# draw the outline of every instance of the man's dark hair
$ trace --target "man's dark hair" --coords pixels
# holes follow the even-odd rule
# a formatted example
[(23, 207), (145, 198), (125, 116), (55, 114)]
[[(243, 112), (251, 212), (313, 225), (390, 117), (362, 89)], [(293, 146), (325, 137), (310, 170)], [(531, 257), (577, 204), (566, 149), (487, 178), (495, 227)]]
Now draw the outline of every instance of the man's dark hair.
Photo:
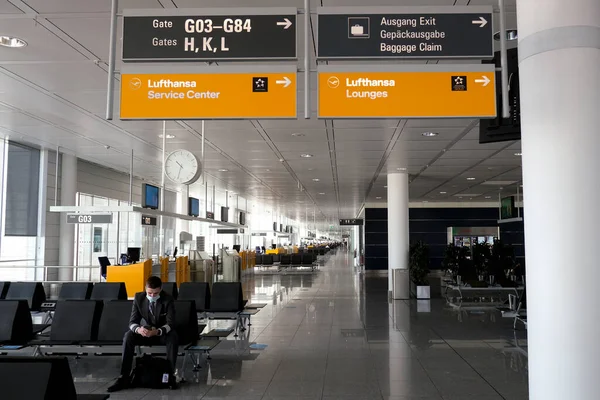
[(162, 282), (160, 278), (156, 276), (152, 276), (148, 278), (146, 282), (146, 287), (150, 288), (151, 289), (158, 289), (162, 287)]

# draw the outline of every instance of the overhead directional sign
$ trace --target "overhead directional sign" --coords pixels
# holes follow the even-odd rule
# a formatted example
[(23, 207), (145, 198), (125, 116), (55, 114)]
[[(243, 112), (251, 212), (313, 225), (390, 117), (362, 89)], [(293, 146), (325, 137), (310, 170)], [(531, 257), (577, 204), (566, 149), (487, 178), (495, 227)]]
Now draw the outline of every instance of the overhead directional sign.
[(246, 119), (297, 118), (297, 98), (296, 85), (297, 79), (295, 67), (282, 67), (272, 69), (245, 67), (242, 74), (239, 68), (217, 67), (199, 67), (189, 72), (178, 72), (174, 66), (168, 67), (169, 73), (163, 73), (159, 67), (144, 68), (132, 66), (128, 69), (125, 65), (121, 78), (121, 90), (120, 119), (127, 119)]
[[(339, 225), (342, 226), (350, 226), (363, 225), (363, 219), (340, 219), (339, 221)], [(330, 227), (333, 228), (333, 226)]]
[(318, 118), (451, 118), (455, 117), (474, 118), (494, 118), (496, 114), (495, 76), (494, 65), (424, 65), (418, 66), (398, 66), (387, 68), (372, 67), (359, 70), (337, 66), (320, 66), (318, 73)]
[(90, 214), (68, 213), (67, 216), (67, 223), (70, 224), (112, 224), (112, 214)]
[(123, 27), (123, 61), (162, 61), (235, 60), (270, 59), (297, 59), (296, 34), (296, 8), (253, 8), (251, 9), (210, 9), (198, 10), (174, 9), (124, 10)]
[(372, 58), (431, 58), (435, 59), (452, 58), (493, 58), (493, 48), (492, 7), (453, 6), (451, 7), (323, 7), (318, 9), (318, 36), (317, 57), (327, 59), (345, 58), (349, 59)]

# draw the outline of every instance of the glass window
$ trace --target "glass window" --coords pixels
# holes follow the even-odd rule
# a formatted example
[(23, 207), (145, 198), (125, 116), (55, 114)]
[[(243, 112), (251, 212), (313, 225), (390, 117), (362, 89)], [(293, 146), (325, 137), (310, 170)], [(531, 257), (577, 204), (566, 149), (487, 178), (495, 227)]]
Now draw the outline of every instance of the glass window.
[(36, 149), (31, 148), (18, 144), (10, 142), (8, 146), (6, 180), (6, 199), (5, 236), (37, 236), (39, 179), (40, 159), (40, 151)]

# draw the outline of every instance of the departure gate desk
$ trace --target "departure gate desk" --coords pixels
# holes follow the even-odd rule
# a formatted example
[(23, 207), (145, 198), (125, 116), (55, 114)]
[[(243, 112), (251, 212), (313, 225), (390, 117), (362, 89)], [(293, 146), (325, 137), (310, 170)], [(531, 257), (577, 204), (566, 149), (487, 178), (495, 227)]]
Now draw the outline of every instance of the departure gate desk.
[(108, 266), (107, 271), (107, 275), (106, 282), (125, 282), (127, 293), (128, 298), (133, 298), (136, 293), (145, 291), (145, 281), (151, 276), (152, 270), (152, 260), (147, 260), (144, 262), (121, 266), (117, 265), (113, 266)]

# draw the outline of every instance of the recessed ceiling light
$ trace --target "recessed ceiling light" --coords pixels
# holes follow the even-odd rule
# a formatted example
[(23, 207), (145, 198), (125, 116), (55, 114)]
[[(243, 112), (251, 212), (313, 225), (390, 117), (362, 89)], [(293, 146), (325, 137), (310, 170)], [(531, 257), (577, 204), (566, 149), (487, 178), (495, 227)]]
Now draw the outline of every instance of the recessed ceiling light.
[(27, 46), (27, 42), (21, 39), (15, 37), (5, 36), (0, 36), (0, 45), (5, 47), (14, 48), (22, 48), (26, 46)]
[(301, 157), (304, 158), (311, 158), (314, 156), (311, 154), (301, 154)]
[(297, 137), (302, 137), (307, 136), (303, 133), (292, 133), (292, 136)]
[(218, 172), (228, 172), (228, 169), (218, 169)]
[(319, 178), (313, 178), (312, 181), (317, 182), (321, 181), (320, 180)]
[(386, 186), (385, 184), (384, 188), (388, 188), (387, 184)]
[[(177, 136), (171, 134), (167, 134), (166, 137), (166, 139), (173, 139)], [(159, 134), (158, 136), (159, 138), (163, 138), (163, 134)]]
[[(506, 32), (506, 39), (509, 41), (513, 41), (518, 39), (518, 31), (515, 29), (507, 29)], [(496, 32), (494, 35), (494, 40), (499, 41), (500, 41), (500, 32)]]
[(271, 171), (271, 169), (267, 169), (264, 171), (269, 172)]
[(518, 152), (513, 154), (516, 156), (522, 156), (522, 153), (520, 152)]
[(397, 168), (398, 171), (406, 171), (406, 168), (402, 167)]
[(383, 198), (381, 196), (377, 196), (376, 199), (379, 200)]
[(441, 191), (440, 194), (447, 194), (447, 192), (445, 191)]
[(324, 192), (320, 192), (319, 195), (325, 195), (325, 193)]
[(438, 133), (434, 132), (426, 132), (422, 133), (422, 136), (429, 137), (434, 137), (438, 135)]
[(485, 199), (490, 199), (493, 197), (489, 196), (485, 196)]
[(477, 178), (471, 177), (467, 177), (466, 179), (470, 181), (472, 181), (476, 179)]

